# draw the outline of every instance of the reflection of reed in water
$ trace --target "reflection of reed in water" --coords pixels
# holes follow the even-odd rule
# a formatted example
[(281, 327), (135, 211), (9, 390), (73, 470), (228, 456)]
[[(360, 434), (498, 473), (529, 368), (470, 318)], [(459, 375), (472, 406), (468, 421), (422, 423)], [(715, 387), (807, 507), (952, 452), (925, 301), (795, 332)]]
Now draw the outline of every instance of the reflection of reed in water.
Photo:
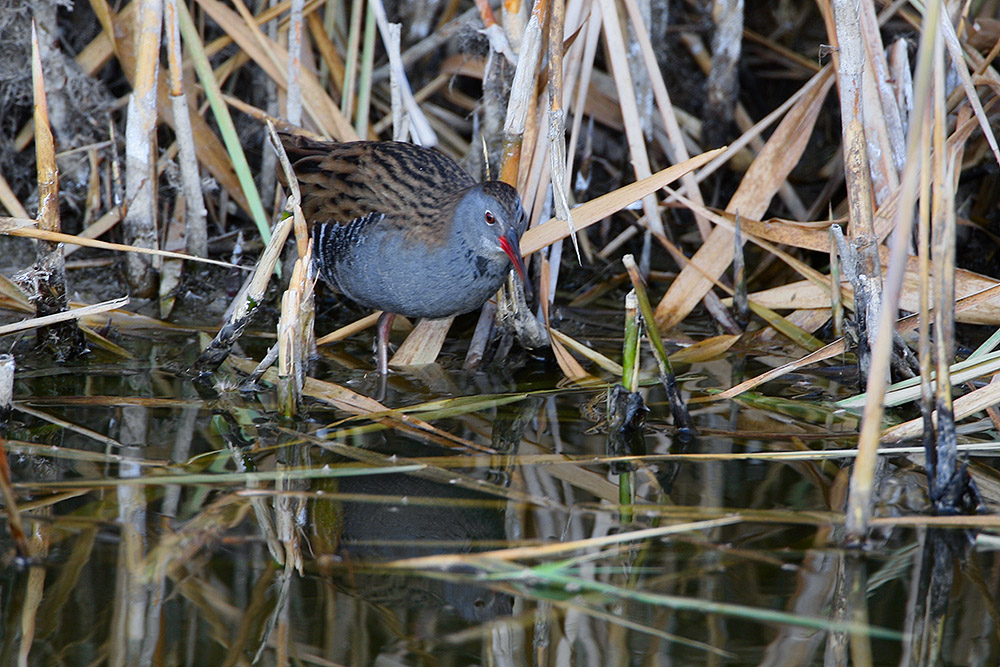
[[(357, 569), (337, 583), (350, 587), (358, 596), (371, 603), (417, 611), (438, 609), (471, 622), (483, 622), (512, 613), (513, 597), (467, 581), (478, 573), (470, 566), (453, 567), (429, 577), (385, 571), (370, 571), (370, 566), (381, 562), (446, 553), (467, 553), (501, 547), (506, 539), (502, 499), (455, 485), (424, 479), (408, 474), (343, 477), (336, 481), (325, 480), (318, 484), (325, 492), (351, 496), (372, 496), (372, 501), (340, 500), (317, 500), (313, 507), (314, 529), (320, 542), (338, 546), (335, 553)], [(393, 451), (402, 456), (419, 456), (428, 454), (417, 446), (394, 439)], [(409, 449), (404, 453), (397, 448), (401, 444)]]

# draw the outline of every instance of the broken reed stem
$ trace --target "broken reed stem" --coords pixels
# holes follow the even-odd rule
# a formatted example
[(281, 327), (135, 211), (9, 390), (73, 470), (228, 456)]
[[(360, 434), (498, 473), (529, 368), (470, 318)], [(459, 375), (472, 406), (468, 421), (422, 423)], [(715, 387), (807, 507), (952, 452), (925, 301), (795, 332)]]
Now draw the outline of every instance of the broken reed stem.
[(680, 394), (670, 362), (658, 330), (646, 291), (633, 256), (629, 254), (624, 256), (622, 261), (627, 270), (638, 300), (641, 314), (646, 327), (646, 336), (653, 350), (658, 367), (660, 379), (665, 389), (676, 427), (692, 433), (696, 430), (687, 408)]
[(653, 312), (640, 274), (632, 254), (627, 254), (622, 259), (636, 294), (641, 314), (646, 325), (646, 331), (647, 337), (653, 347), (657, 362), (660, 367), (661, 374), (672, 374), (673, 370), (653, 318)]
[(740, 326), (745, 329), (750, 319), (750, 312), (745, 271), (745, 259), (740, 216), (736, 213), (734, 225), (734, 253), (733, 270), (734, 274), (733, 281), (734, 286), (733, 297), (734, 314)]
[(843, 332), (844, 310), (841, 287), (841, 277), (840, 264), (834, 232), (834, 225), (828, 229), (830, 248), (829, 252), (830, 262), (831, 308), (833, 317), (834, 335), (839, 338), (843, 336)]
[[(312, 269), (312, 244), (301, 208), (301, 195), (293, 169), (272, 122), (268, 120), (267, 125), (269, 142), (283, 171), (289, 192), (285, 207), (291, 211), (291, 226), (294, 230), (298, 255), (288, 287), (282, 296), (280, 316), (277, 329), (278, 343), (265, 357), (271, 360), (266, 365), (263, 360), (253, 374), (258, 379), (272, 362), (278, 361), (278, 384), (279, 410), (287, 419), (297, 415), (306, 376), (306, 361), (315, 350), (314, 317), (315, 318)], [(288, 217), (281, 224), (287, 231)], [(265, 254), (273, 248), (269, 243)], [(279, 246), (273, 250), (276, 254), (280, 252)]]
[(638, 384), (640, 321), (638, 298), (634, 289), (625, 296), (625, 317), (622, 368), (622, 384), (628, 391), (633, 392), (637, 390)]
[(298, 321), (300, 294), (298, 289), (302, 271), (301, 260), (296, 260), (289, 287), (281, 297), (281, 312), (278, 325), (278, 376), (277, 393), (280, 414), (287, 419), (294, 418), (298, 412), (298, 407), (301, 402), (301, 386), (297, 379), (302, 360), (298, 344)]
[[(304, 255), (296, 260), (288, 288), (282, 296), (281, 314), (278, 326), (278, 351), (279, 405), (283, 416), (290, 418), (298, 413), (306, 380), (308, 360), (315, 351), (314, 319), (315, 313), (313, 287), (315, 283), (312, 270), (312, 245), (310, 241)], [(301, 216), (301, 211), (297, 205), (295, 215)]]
[(32, 43), (32, 68), (35, 100), (34, 115), (36, 138), (36, 164), (39, 205), (37, 219), (39, 228), (46, 231), (61, 232), (61, 224), (59, 208), (59, 189), (58, 172), (54, 148), (54, 140), (49, 123), (47, 101), (37, 35), (33, 22)]
[[(622, 369), (622, 386), (630, 393), (636, 392), (639, 384), (639, 343), (641, 335), (641, 316), (639, 312), (639, 301), (634, 288), (625, 297), (625, 314)], [(621, 434), (614, 432), (615, 425), (622, 426), (626, 421), (626, 415), (618, 415), (614, 417), (612, 411), (624, 410), (625, 403), (611, 398), (618, 392), (609, 388), (608, 397), (609, 442), (608, 455), (636, 454), (631, 451), (618, 451), (618, 446), (612, 446), (612, 442), (616, 437), (622, 439), (622, 444), (628, 444)], [(630, 507), (633, 503), (632, 492), (632, 476), (629, 468), (625, 468), (618, 476), (619, 488), (619, 503), (622, 507), (620, 515), (622, 523), (630, 523), (634, 517)]]
[(227, 357), (231, 349), (251, 320), (252, 316), (262, 301), (270, 278), (274, 272), (284, 244), (293, 226), (293, 216), (288, 216), (279, 223), (258, 262), (251, 279), (235, 298), (236, 305), (230, 317), (207, 347), (203, 351), (192, 368), (192, 373), (201, 376), (214, 372)]
[(544, 9), (548, 5), (542, 0), (538, 0), (525, 28), (521, 41), (517, 64), (511, 89), (503, 131), (503, 143), (500, 175), (498, 179), (517, 187), (522, 145), (527, 124), (529, 110), (533, 103), (537, 68), (540, 59), (542, 40), (542, 25), (544, 21)]

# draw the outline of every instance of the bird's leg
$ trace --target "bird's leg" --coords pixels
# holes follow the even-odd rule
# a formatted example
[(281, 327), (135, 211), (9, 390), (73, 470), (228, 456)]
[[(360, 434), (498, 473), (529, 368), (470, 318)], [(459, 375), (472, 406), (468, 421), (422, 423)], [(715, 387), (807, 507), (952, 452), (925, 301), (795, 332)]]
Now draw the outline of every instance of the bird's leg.
[(377, 364), (379, 373), (383, 378), (387, 375), (388, 369), (388, 339), (395, 313), (383, 312), (378, 318), (376, 327), (377, 343)]

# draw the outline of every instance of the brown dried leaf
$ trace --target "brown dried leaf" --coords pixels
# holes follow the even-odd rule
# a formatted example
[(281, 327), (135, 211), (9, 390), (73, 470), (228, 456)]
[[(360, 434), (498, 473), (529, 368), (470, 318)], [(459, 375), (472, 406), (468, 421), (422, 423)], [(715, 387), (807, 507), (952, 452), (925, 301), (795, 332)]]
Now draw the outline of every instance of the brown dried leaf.
[[(787, 114), (750, 167), (726, 210), (749, 218), (759, 218), (765, 211), (774, 195), (799, 161), (827, 93), (833, 83), (832, 69), (826, 68), (807, 84), (810, 89)], [(684, 319), (711, 288), (714, 280), (719, 278), (733, 260), (733, 233), (717, 226), (692, 259), (692, 265), (685, 266), (656, 308), (655, 314), (659, 325), (664, 329), (675, 325)]]
[(705, 339), (672, 353), (669, 358), (672, 363), (693, 363), (711, 360), (721, 356), (742, 337), (737, 334), (726, 334)]

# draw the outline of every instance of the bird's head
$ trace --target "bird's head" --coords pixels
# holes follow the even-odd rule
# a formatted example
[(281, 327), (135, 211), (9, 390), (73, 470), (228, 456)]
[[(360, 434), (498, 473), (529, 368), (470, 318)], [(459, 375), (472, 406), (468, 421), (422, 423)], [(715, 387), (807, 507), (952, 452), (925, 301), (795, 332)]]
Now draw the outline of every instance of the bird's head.
[(521, 253), (519, 241), (527, 226), (527, 219), (516, 191), (513, 187), (500, 181), (487, 181), (468, 190), (457, 205), (456, 221), (461, 221), (463, 234), (473, 237), (478, 252), (487, 256), (502, 253), (509, 258), (522, 281), (526, 281), (526, 269)]

